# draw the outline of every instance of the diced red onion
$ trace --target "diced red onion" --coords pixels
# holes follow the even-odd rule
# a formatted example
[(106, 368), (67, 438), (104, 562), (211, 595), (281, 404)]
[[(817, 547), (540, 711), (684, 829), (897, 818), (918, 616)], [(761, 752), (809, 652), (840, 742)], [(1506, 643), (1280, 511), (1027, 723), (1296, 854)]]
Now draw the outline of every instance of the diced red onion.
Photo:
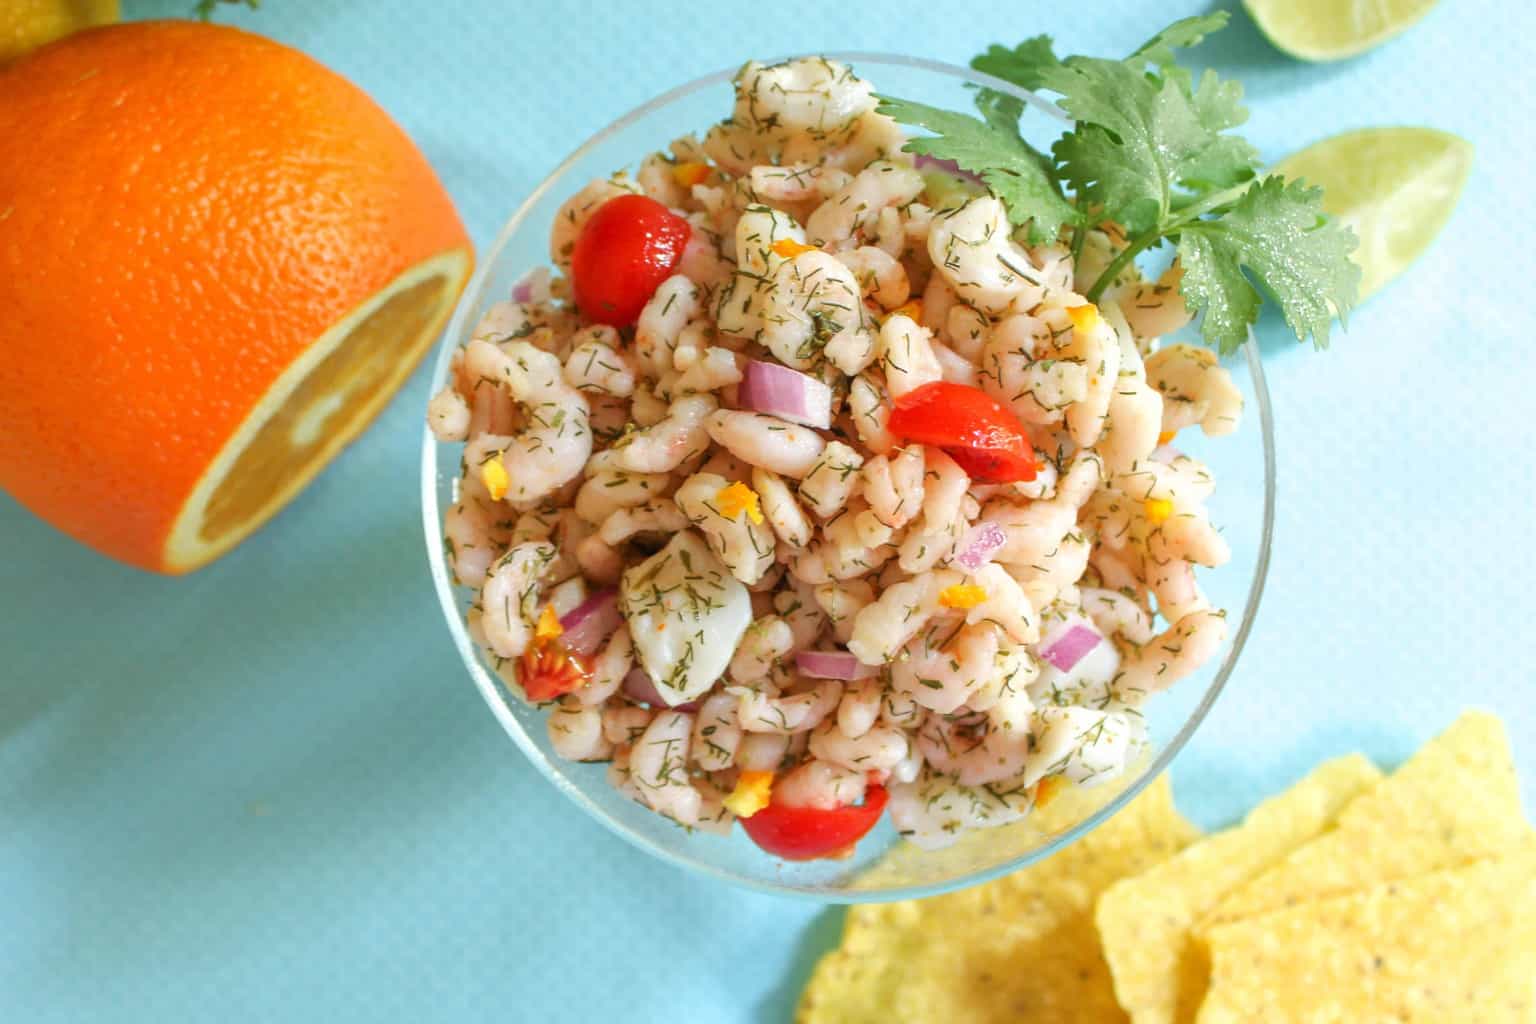
[(828, 429), (831, 424), (831, 390), (824, 382), (776, 363), (750, 359), (746, 364), (738, 392), (741, 408), (775, 416), (781, 419), (819, 429)]
[(1037, 649), (1038, 655), (1062, 672), (1070, 672), (1082, 658), (1102, 641), (1102, 636), (1083, 620), (1073, 618), (1058, 625), (1049, 633)]
[(533, 283), (530, 275), (521, 279), (514, 285), (511, 295), (512, 301), (525, 304), (531, 300)]
[(926, 154), (919, 154), (914, 159), (914, 167), (920, 171), (927, 169), (940, 170), (960, 178), (984, 185), (983, 181), (979, 175), (962, 169), (954, 160), (937, 158)]
[(1150, 455), (1150, 460), (1162, 463), (1169, 464), (1183, 456), (1183, 452), (1169, 445), (1164, 444), (1155, 448)]
[(624, 620), (618, 606), (618, 594), (614, 589), (596, 591), (583, 602), (560, 619), (563, 632), (559, 640), (572, 652), (583, 655), (593, 655), (620, 626)]
[(677, 705), (669, 705), (663, 698), (647, 672), (638, 665), (626, 675), (621, 685), (622, 692), (632, 700), (649, 705), (653, 708), (690, 712), (696, 712), (702, 704), (701, 699)]
[(809, 677), (851, 681), (874, 677), (878, 671), (876, 667), (859, 662), (854, 654), (844, 651), (800, 651), (795, 654), (796, 666), (800, 672)]
[(1005, 531), (998, 523), (988, 521), (979, 523), (971, 528), (961, 540), (954, 558), (954, 563), (973, 573), (992, 561), (997, 553), (1006, 545), (1007, 539)]

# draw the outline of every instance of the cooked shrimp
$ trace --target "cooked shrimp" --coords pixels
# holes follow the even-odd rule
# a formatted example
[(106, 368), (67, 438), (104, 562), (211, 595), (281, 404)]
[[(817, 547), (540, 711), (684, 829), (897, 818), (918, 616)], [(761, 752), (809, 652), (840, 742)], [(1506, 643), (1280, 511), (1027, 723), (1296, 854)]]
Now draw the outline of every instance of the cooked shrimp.
[(1190, 613), (1178, 619), (1170, 628), (1136, 651), (1122, 663), (1120, 674), (1113, 681), (1114, 692), (1130, 704), (1137, 704), (1148, 695), (1159, 692), (1193, 672), (1212, 658), (1220, 649), (1226, 638), (1227, 626), (1224, 612), (1203, 610)]
[(908, 740), (903, 730), (888, 726), (873, 726), (856, 738), (845, 735), (831, 719), (826, 719), (811, 732), (809, 747), (812, 756), (822, 761), (856, 771), (890, 771), (907, 756)]
[(1024, 422), (1038, 424), (1059, 423), (1072, 404), (1083, 400), (1089, 389), (1089, 368), (1079, 360), (1062, 358), (1055, 345), (1051, 330), (1041, 319), (1021, 314), (1003, 319), (992, 327), (982, 348), (978, 374), (982, 389), (1007, 406)]
[(695, 722), (690, 750), (694, 764), (706, 771), (719, 771), (730, 767), (734, 762), (743, 734), (737, 721), (737, 700), (734, 695), (722, 692), (712, 694), (702, 702)]
[(693, 715), (667, 709), (659, 713), (635, 743), (630, 758), (632, 778), (643, 802), (654, 810), (686, 825), (696, 825), (700, 819), (701, 803), (700, 793), (691, 784), (687, 767), (693, 728)]
[(469, 435), (471, 420), (471, 411), (469, 403), (451, 384), (446, 386), (431, 399), (428, 406), (428, 424), (435, 438), (444, 443), (465, 441)]
[(763, 515), (779, 539), (793, 547), (802, 547), (810, 542), (814, 528), (789, 487), (781, 476), (755, 466), (752, 470), (751, 485), (758, 494)]
[(619, 688), (634, 664), (633, 643), (626, 623), (612, 635), (593, 660), (591, 678), (587, 685), (577, 690), (574, 694), (583, 705), (601, 707)]
[(917, 743), (927, 763), (937, 770), (954, 776), (961, 785), (981, 786), (1019, 775), (1023, 770), (1033, 744), (1033, 738), (1028, 730), (1008, 730), (994, 727), (985, 715), (974, 715), (958, 720), (939, 715), (929, 715), (917, 736)]
[(1024, 817), (1033, 806), (1033, 789), (1016, 777), (986, 786), (963, 786), (953, 776), (924, 765), (912, 781), (895, 783), (889, 787), (889, 809), (893, 824), (905, 839), (923, 849), (938, 849), (952, 844), (958, 835), (973, 828), (1000, 826)]
[(671, 535), (687, 528), (690, 522), (671, 498), (653, 498), (639, 505), (617, 509), (603, 521), (597, 535), (608, 546), (616, 548), (638, 534), (658, 534)]
[(953, 712), (964, 703), (970, 693), (985, 683), (993, 674), (999, 647), (997, 629), (990, 624), (966, 625), (955, 628), (955, 622), (935, 622), (907, 643), (891, 668), (891, 683), (896, 690), (908, 694), (919, 704), (942, 715)]
[(575, 697), (568, 696), (561, 699), (549, 713), (546, 723), (551, 746), (560, 757), (574, 761), (604, 760), (612, 754), (613, 745), (603, 736), (601, 708), (582, 705)]
[(466, 363), (476, 375), (496, 380), (522, 406), (528, 425), (522, 432), (509, 438), (501, 456), (510, 482), (506, 499), (515, 506), (528, 506), (546, 497), (580, 474), (592, 450), (593, 441), (589, 423), (589, 406), (584, 395), (564, 382), (559, 359), (524, 342), (509, 342), (499, 346), (473, 339), (466, 347)]
[(516, 546), (498, 559), (491, 569), (481, 590), (479, 602), (483, 612), (482, 627), (488, 643), (499, 658), (508, 659), (519, 657), (525, 650), (532, 636), (533, 622), (537, 614), (540, 576), (556, 555), (554, 545), (535, 542)]
[(879, 719), (883, 690), (883, 686), (878, 679), (870, 678), (849, 683), (845, 689), (836, 714), (837, 727), (845, 737), (856, 739), (866, 734)]
[(738, 721), (745, 731), (756, 733), (764, 732), (789, 734), (809, 731), (835, 710), (841, 698), (842, 684), (835, 680), (817, 680), (806, 690), (790, 695), (776, 695), (769, 691), (728, 685), (726, 692), (735, 694), (738, 699)]
[(673, 401), (660, 421), (633, 434), (614, 451), (617, 467), (630, 472), (653, 473), (667, 473), (692, 457), (708, 450), (709, 438), (705, 423), (718, 406), (711, 396), (689, 395)]
[(819, 518), (828, 519), (846, 507), (860, 481), (859, 470), (864, 466), (864, 459), (857, 451), (840, 441), (829, 441), (801, 479), (797, 493), (807, 508)]
[(674, 505), (688, 521), (698, 528), (713, 551), (735, 578), (746, 584), (757, 583), (774, 563), (775, 541), (772, 530), (765, 520), (754, 522), (745, 510), (729, 515), (721, 508), (719, 495), (730, 485), (725, 478), (712, 473), (700, 472), (688, 478), (673, 496)]
[(926, 384), (941, 380), (943, 376), (943, 369), (930, 344), (930, 333), (904, 313), (898, 313), (888, 317), (880, 328), (876, 348), (878, 362), (884, 372), (887, 389), (894, 399)]
[(794, 649), (794, 635), (789, 623), (780, 615), (768, 615), (756, 619), (745, 633), (727, 670), (727, 678), (740, 685), (752, 685), (767, 679), (780, 660)]
[(746, 463), (795, 479), (803, 478), (814, 464), (826, 444), (820, 435), (811, 429), (763, 414), (728, 410), (721, 410), (711, 413), (705, 424), (709, 437)]
[(1220, 436), (1234, 432), (1240, 420), (1243, 399), (1229, 372), (1219, 364), (1218, 356), (1211, 350), (1181, 343), (1166, 346), (1147, 358), (1146, 371), (1149, 382), (1163, 395), (1163, 432), (1174, 432), (1197, 422), (1207, 436)]
[(672, 368), (674, 354), (684, 327), (702, 310), (702, 293), (698, 286), (684, 275), (673, 275), (662, 282), (640, 313), (636, 326), (635, 355), (638, 362), (656, 375)]
[(915, 634), (924, 627), (939, 608), (938, 595), (944, 588), (963, 582), (963, 577), (958, 572), (940, 570), (887, 587), (874, 602), (857, 612), (848, 647), (863, 664), (882, 665), (890, 662)]
[(781, 777), (774, 785), (774, 801), (788, 807), (808, 807), (827, 810), (856, 803), (863, 799), (867, 776), (865, 771), (850, 768), (813, 758)]
[(587, 330), (576, 341), (564, 363), (563, 374), (566, 383), (579, 390), (595, 392), (621, 398), (630, 396), (634, 390), (637, 373), (630, 357), (621, 349), (617, 332), (611, 327), (600, 325)]
[(492, 512), (480, 501), (466, 495), (462, 500), (450, 507), (444, 517), (444, 534), (450, 568), (458, 582), (468, 587), (478, 587), (483, 584), (487, 573), (504, 546), (496, 541), (497, 528)]
[(862, 481), (861, 493), (880, 522), (894, 530), (905, 526), (923, 507), (926, 467), (924, 446), (910, 445), (888, 455), (877, 456), (866, 463), (861, 471)]
[(605, 468), (591, 474), (577, 493), (573, 506), (576, 514), (589, 523), (600, 524), (617, 510), (640, 505), (661, 495), (672, 479), (667, 473), (637, 473)]
[(862, 246), (856, 249), (836, 254), (837, 258), (853, 273), (860, 284), (862, 294), (875, 300), (883, 309), (892, 310), (906, 302), (910, 296), (910, 285), (906, 270), (899, 261), (883, 249), (871, 246)]
[(1043, 279), (1025, 251), (1011, 240), (1012, 229), (1004, 206), (995, 196), (985, 195), (968, 200), (957, 209), (941, 211), (935, 216), (926, 245), (936, 271), (961, 299), (992, 317), (1027, 311), (1039, 303), (1044, 294)]

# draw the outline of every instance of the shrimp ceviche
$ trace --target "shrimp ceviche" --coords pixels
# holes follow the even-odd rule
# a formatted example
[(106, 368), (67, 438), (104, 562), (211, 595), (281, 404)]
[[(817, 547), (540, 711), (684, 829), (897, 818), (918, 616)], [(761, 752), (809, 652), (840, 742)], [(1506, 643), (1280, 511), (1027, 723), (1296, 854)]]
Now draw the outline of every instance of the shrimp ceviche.
[(1210, 349), (1158, 340), (1189, 321), (1178, 266), (1150, 281), (1128, 259), (1093, 302), (1086, 295), (1125, 244), (1125, 229), (1108, 219), (1039, 239), (1017, 225), (1002, 197), (956, 164), (907, 152), (905, 131), (847, 65), (819, 58), (742, 68), (730, 118), (570, 197), (552, 228), (550, 261), (484, 314), (428, 411), (438, 441), (463, 444), (462, 471), (445, 525), (448, 565), (472, 596), (467, 628), (509, 690), (546, 709), (551, 747), (571, 761), (605, 762), (612, 786), (681, 825), (723, 834), (737, 823), (767, 853), (791, 860), (845, 855), (887, 812), (899, 834), (926, 848), (1019, 819), (1061, 785), (1098, 783), (1123, 771), (1147, 745), (1143, 704), (1221, 651), (1228, 624), (1201, 591), (1196, 568), (1222, 566), (1230, 550), (1204, 509), (1215, 482), (1206, 467), (1174, 447), (1180, 430), (1222, 435), (1238, 427), (1242, 397)]

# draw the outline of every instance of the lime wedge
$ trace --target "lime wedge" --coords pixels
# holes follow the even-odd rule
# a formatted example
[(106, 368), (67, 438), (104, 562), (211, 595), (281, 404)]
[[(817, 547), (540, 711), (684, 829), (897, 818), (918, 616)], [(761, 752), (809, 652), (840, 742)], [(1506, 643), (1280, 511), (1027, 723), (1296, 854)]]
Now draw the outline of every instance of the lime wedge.
[(1323, 206), (1327, 213), (1352, 228), (1361, 242), (1353, 257), (1362, 268), (1361, 301), (1391, 281), (1429, 246), (1451, 216), (1466, 180), (1473, 160), (1473, 145), (1455, 135), (1423, 127), (1379, 127), (1353, 131), (1327, 138), (1283, 160), (1273, 170), (1289, 179), (1299, 178), (1324, 189)]
[(1321, 62), (1339, 60), (1357, 55), (1406, 30), (1423, 17), (1435, 4), (1436, 0), (1244, 0), (1247, 10), (1265, 36), (1280, 50), (1300, 59)]

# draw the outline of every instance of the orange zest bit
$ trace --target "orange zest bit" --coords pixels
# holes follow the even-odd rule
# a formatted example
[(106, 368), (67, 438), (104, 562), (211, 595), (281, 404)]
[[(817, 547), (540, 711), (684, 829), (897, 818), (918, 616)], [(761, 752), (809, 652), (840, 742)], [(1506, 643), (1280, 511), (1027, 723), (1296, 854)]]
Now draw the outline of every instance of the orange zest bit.
[(786, 259), (791, 259), (804, 253), (818, 251), (817, 247), (805, 244), (786, 238), (775, 242), (770, 249), (777, 255)]
[(711, 172), (709, 165), (698, 161), (689, 161), (676, 164), (671, 170), (675, 181), (684, 188), (690, 188), (701, 183), (706, 180)]
[(1154, 525), (1160, 525), (1168, 519), (1173, 511), (1173, 503), (1165, 499), (1149, 499), (1144, 504), (1145, 517)]
[(1078, 306), (1068, 307), (1065, 311), (1076, 331), (1088, 331), (1097, 327), (1101, 320), (1097, 306), (1091, 303)]
[(759, 495), (744, 483), (737, 481), (723, 488), (716, 493), (715, 498), (720, 514), (727, 519), (734, 520), (744, 512), (752, 523), (760, 525), (764, 520), (759, 501)]
[(1065, 777), (1059, 775), (1045, 776), (1037, 783), (1034, 803), (1035, 809), (1042, 809), (1054, 799), (1066, 785)]
[(924, 307), (921, 299), (912, 299), (907, 302), (893, 309), (887, 314), (887, 318), (899, 315), (906, 316), (915, 323), (921, 324), (923, 319)]
[(939, 595), (939, 603), (944, 607), (952, 609), (967, 610), (975, 607), (985, 601), (988, 596), (987, 591), (982, 587), (971, 584), (957, 584), (944, 588)]
[(505, 497), (510, 485), (510, 478), (504, 462), (502, 452), (498, 452), (481, 465), (480, 472), (482, 482), (493, 500), (500, 501)]
[(564, 629), (552, 605), (546, 605), (543, 610), (536, 624), (535, 635), (536, 641), (544, 641), (557, 638), (563, 635)]
[(738, 818), (749, 818), (770, 804), (771, 791), (775, 776), (772, 771), (742, 771), (739, 776), (736, 784), (732, 791), (722, 802), (724, 807)]
[(1177, 435), (1177, 430), (1164, 431), (1159, 434), (1157, 442), (1159, 446), (1163, 446), (1172, 442)]
[(686, 189), (690, 189), (697, 184), (703, 184), (704, 179), (710, 177), (710, 164), (700, 163), (696, 160), (687, 160), (673, 167), (673, 181)]

